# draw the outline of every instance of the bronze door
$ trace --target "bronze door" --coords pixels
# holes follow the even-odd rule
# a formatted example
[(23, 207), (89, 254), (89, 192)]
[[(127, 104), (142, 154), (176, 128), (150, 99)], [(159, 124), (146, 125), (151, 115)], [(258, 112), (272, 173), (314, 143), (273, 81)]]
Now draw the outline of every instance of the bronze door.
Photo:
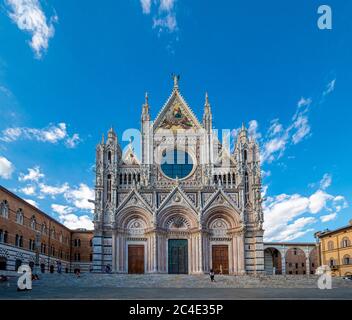
[(228, 246), (226, 245), (215, 245), (213, 246), (212, 247), (212, 268), (216, 274), (229, 274), (229, 267), (228, 250)]
[(144, 246), (142, 245), (129, 245), (128, 248), (128, 273), (131, 274), (143, 274), (144, 272)]
[(168, 270), (169, 274), (188, 274), (188, 241), (186, 240), (182, 240), (176, 239), (174, 240), (169, 240), (168, 247), (168, 266), (169, 266)]

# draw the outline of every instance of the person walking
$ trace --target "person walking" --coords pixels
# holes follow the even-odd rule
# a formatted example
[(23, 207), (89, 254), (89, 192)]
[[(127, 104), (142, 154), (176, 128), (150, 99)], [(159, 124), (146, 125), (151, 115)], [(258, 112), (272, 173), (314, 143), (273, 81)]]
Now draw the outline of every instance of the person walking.
[(213, 269), (211, 269), (210, 272), (210, 276), (211, 282), (215, 282), (215, 274)]

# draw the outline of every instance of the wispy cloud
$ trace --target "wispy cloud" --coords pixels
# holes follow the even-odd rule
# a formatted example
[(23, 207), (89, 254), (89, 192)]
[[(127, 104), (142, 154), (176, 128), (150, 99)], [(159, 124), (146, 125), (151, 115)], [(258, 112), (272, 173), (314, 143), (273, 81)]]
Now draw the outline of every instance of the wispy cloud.
[(14, 165), (6, 158), (2, 156), (0, 156), (0, 178), (7, 179), (11, 179), (12, 174), (14, 171)]
[(46, 142), (54, 144), (60, 141), (64, 141), (65, 145), (69, 148), (74, 148), (81, 141), (79, 135), (76, 133), (70, 136), (67, 131), (67, 125), (64, 123), (60, 123), (56, 125), (52, 124), (42, 129), (23, 127), (11, 127), (3, 130), (1, 135), (0, 140), (6, 142), (13, 142), (19, 140), (33, 140), (41, 142)]
[(8, 15), (16, 24), (19, 29), (30, 33), (32, 37), (29, 43), (30, 46), (33, 50), (37, 58), (41, 58), (44, 51), (48, 50), (49, 39), (53, 37), (55, 32), (54, 25), (53, 25), (58, 19), (57, 14), (48, 19), (47, 18), (40, 4), (39, 0), (4, 0), (8, 8)]
[(325, 223), (333, 220), (336, 219), (337, 215), (336, 211), (335, 213), (333, 213), (326, 215), (320, 217), (321, 222)]
[(22, 182), (25, 181), (40, 181), (38, 180), (45, 177), (45, 175), (40, 171), (40, 167), (38, 166), (33, 167), (35, 168), (28, 168), (28, 174), (20, 173), (18, 180)]
[(332, 176), (329, 174), (327, 173), (326, 172), (320, 182), (320, 188), (323, 190), (327, 189), (331, 184), (332, 182)]
[(311, 129), (309, 124), (308, 115), (309, 108), (312, 102), (312, 98), (302, 98), (297, 103), (296, 111), (292, 118), (291, 122), (285, 129), (278, 119), (272, 120), (269, 128), (263, 140), (263, 145), (261, 154), (262, 162), (271, 162), (282, 157), (286, 149), (289, 144), (297, 144), (300, 142), (310, 134)]
[(140, 0), (141, 6), (142, 6), (142, 10), (145, 15), (153, 15), (153, 28), (158, 30), (159, 34), (166, 31), (171, 33), (177, 31), (178, 27), (175, 9), (176, 0)]
[(334, 79), (328, 83), (324, 92), (323, 91), (323, 96), (325, 96), (329, 94), (334, 91), (336, 83), (336, 79)]

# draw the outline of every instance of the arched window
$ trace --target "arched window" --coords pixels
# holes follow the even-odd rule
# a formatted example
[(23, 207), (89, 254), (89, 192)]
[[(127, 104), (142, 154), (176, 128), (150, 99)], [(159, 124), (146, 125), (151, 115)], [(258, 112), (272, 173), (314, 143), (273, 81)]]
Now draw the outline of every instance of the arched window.
[(18, 224), (22, 224), (23, 226), (23, 219), (24, 221), (23, 217), (23, 213), (22, 209), (18, 209), (16, 215), (16, 221)]
[(31, 221), (31, 228), (34, 230), (36, 230), (36, 221), (35, 216), (32, 216)]
[(334, 245), (333, 241), (329, 241), (327, 245), (328, 246), (328, 250), (333, 250), (334, 249)]
[(4, 236), (4, 232), (1, 228), (0, 231), (0, 242), (5, 242), (3, 240)]
[(330, 268), (331, 267), (336, 265), (335, 260), (332, 258), (330, 258), (329, 263)]
[(349, 255), (345, 255), (343, 258), (343, 263), (344, 265), (348, 265), (352, 263), (352, 260)]
[(15, 246), (19, 246), (19, 236), (20, 235), (16, 234), (15, 239)]
[(344, 237), (342, 240), (341, 245), (343, 248), (350, 246), (350, 241), (348, 237)]
[(47, 232), (47, 230), (45, 222), (44, 222), (41, 227), (41, 232), (42, 234), (46, 234)]
[(247, 203), (249, 200), (249, 179), (247, 171), (245, 174), (245, 199)]
[(247, 150), (244, 150), (243, 154), (244, 160), (245, 163), (247, 160)]
[(111, 151), (108, 151), (108, 162), (111, 163), (112, 157)]
[(7, 200), (6, 200), (2, 201), (2, 202), (0, 206), (0, 213), (3, 218), (8, 218), (8, 213), (9, 209), (8, 205)]
[(6, 231), (4, 232), (3, 241), (4, 243), (8, 243), (8, 232)]
[(23, 236), (20, 236), (19, 239), (19, 246), (22, 247), (23, 247)]

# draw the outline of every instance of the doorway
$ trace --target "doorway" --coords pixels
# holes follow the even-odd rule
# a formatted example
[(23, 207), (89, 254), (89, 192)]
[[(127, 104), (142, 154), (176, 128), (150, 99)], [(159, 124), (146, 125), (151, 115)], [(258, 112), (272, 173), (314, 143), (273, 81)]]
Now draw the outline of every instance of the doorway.
[(144, 272), (144, 245), (129, 245), (128, 248), (128, 273), (131, 274), (143, 274)]
[(229, 274), (229, 267), (228, 250), (228, 246), (226, 245), (213, 245), (212, 248), (212, 268), (216, 274)]
[(188, 240), (181, 239), (183, 240), (178, 239), (176, 240), (170, 239), (168, 242), (168, 268), (169, 274), (188, 274)]

